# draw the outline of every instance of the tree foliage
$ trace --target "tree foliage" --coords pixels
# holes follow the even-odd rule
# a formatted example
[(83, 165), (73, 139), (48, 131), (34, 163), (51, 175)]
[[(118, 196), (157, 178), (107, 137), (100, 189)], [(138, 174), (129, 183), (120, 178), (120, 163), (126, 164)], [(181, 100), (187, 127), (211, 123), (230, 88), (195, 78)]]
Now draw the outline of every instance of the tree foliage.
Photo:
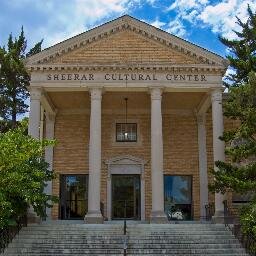
[(28, 106), (25, 102), (29, 95), (27, 90), (27, 86), (29, 86), (30, 77), (25, 68), (24, 63), (25, 58), (41, 51), (42, 40), (36, 44), (30, 51), (26, 51), (27, 46), (27, 42), (25, 38), (24, 32), (22, 27), (20, 34), (18, 38), (13, 38), (12, 34), (10, 34), (8, 39), (7, 46), (0, 47), (0, 62), (1, 66), (0, 73), (0, 119), (3, 119), (6, 123), (10, 122), (12, 127), (16, 126), (17, 115), (26, 113)]
[(256, 12), (254, 15), (248, 6), (249, 19), (244, 23), (238, 19), (238, 24), (242, 27), (241, 32), (236, 32), (238, 39), (232, 40), (221, 38), (221, 41), (230, 48), (232, 54), (227, 57), (230, 61), (230, 66), (237, 72), (227, 78), (232, 82), (232, 86), (230, 86), (227, 100), (224, 104), (224, 115), (230, 119), (236, 120), (238, 125), (231, 130), (225, 131), (223, 135), (220, 139), (226, 142), (226, 147), (225, 151), (228, 161), (224, 162), (219, 161), (215, 163), (218, 168), (217, 172), (212, 171), (214, 178), (214, 182), (210, 185), (210, 189), (215, 191), (224, 193), (228, 191), (232, 191), (242, 194), (250, 194), (252, 199), (251, 203), (241, 209), (240, 216), (241, 223), (245, 232), (252, 233), (256, 236), (256, 55)]
[(236, 72), (226, 76), (229, 83), (225, 84), (228, 86), (230, 85), (237, 86), (244, 82), (248, 82), (248, 74), (252, 71), (256, 71), (256, 13), (253, 13), (249, 5), (248, 10), (249, 17), (247, 21), (243, 23), (237, 16), (237, 23), (240, 27), (242, 31), (234, 31), (238, 38), (232, 40), (223, 37), (219, 37), (221, 42), (226, 46), (227, 46), (231, 54), (226, 57), (230, 62), (230, 67)]
[(54, 173), (48, 170), (48, 164), (44, 159), (43, 154), (45, 147), (55, 144), (54, 141), (45, 140), (39, 141), (25, 134), (26, 127), (23, 126), (18, 128), (10, 130), (8, 132), (0, 134), (0, 228), (12, 224), (17, 217), (25, 213), (25, 212), (30, 204), (39, 216), (45, 216), (45, 206), (51, 207), (52, 203), (56, 201), (56, 198), (44, 193), (44, 187), (46, 186), (46, 182), (52, 180), (54, 177)]
[(246, 207), (241, 212), (241, 219), (247, 232), (254, 231), (256, 237), (256, 154), (256, 73), (250, 72), (248, 78), (248, 82), (238, 87), (230, 87), (229, 94), (227, 101), (224, 105), (225, 110), (224, 115), (229, 118), (239, 121), (239, 125), (233, 129), (225, 132), (221, 139), (225, 141), (226, 145), (226, 154), (230, 160), (229, 162), (216, 161), (216, 166), (218, 167), (218, 171), (213, 173), (215, 180), (210, 188), (216, 191), (223, 193), (230, 190), (238, 193), (245, 194), (251, 193), (252, 203)]

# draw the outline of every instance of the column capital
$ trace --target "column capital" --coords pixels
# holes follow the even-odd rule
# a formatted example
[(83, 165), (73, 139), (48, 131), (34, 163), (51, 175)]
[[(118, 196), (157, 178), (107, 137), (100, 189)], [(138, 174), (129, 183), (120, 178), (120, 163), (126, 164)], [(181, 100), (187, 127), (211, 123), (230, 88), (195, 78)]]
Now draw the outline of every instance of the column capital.
[(215, 88), (217, 89), (213, 89), (211, 92), (211, 99), (212, 103), (215, 102), (222, 102), (222, 98), (223, 88)]
[(40, 100), (42, 96), (43, 92), (42, 88), (40, 87), (31, 87), (29, 88), (30, 94), (30, 99), (33, 100)]
[(92, 100), (101, 100), (102, 98), (103, 87), (89, 87), (89, 90), (91, 97)]
[(152, 101), (153, 100), (161, 100), (162, 96), (163, 88), (161, 87), (151, 87), (149, 88), (150, 92)]

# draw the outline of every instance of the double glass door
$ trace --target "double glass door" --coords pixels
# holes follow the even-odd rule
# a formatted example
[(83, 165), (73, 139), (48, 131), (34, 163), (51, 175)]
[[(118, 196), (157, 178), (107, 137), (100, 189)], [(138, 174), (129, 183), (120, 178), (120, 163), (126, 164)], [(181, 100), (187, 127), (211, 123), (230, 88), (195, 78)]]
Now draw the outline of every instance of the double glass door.
[(140, 192), (140, 175), (112, 175), (112, 219), (140, 219)]
[(60, 180), (61, 184), (60, 191), (60, 219), (83, 219), (87, 211), (88, 187), (88, 175), (62, 175)]

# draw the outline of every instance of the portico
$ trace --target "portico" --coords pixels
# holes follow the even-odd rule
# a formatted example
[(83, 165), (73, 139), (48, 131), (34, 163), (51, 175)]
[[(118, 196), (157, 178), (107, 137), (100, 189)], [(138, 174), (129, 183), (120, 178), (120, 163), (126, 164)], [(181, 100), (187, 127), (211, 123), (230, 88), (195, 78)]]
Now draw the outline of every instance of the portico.
[[(48, 192), (62, 197), (64, 188), (69, 191), (69, 199), (62, 200), (66, 205), (56, 205), (52, 210), (48, 209), (48, 213), (51, 218), (61, 218), (61, 213), (76, 209), (78, 215), (83, 212), (86, 223), (102, 223), (104, 219), (111, 219), (113, 208), (111, 182), (115, 175), (138, 175), (139, 197), (133, 196), (133, 207), (140, 207), (140, 219), (145, 219), (155, 223), (166, 223), (168, 203), (196, 220), (205, 216), (205, 205), (211, 200), (215, 201), (216, 220), (223, 218), (223, 195), (217, 193), (213, 200), (208, 192), (208, 171), (215, 161), (224, 159), (224, 145), (219, 139), (223, 132), (222, 97), (222, 85), (221, 78), (227, 67), (224, 59), (201, 48), (184, 41), (128, 16), (124, 16), (118, 19), (52, 47), (28, 59), (26, 64), (31, 73), (29, 132), (35, 138), (40, 138), (40, 129), (45, 138), (56, 138), (58, 144), (53, 148), (46, 149), (46, 158), (50, 165), (50, 169), (54, 169), (58, 175), (57, 179), (48, 184)], [(75, 175), (87, 175), (88, 182), (84, 190), (74, 185)], [(128, 132), (132, 135), (136, 134), (136, 140), (122, 140), (122, 128), (128, 124), (132, 127)], [(61, 175), (69, 176), (65, 184), (60, 185)], [(125, 113), (124, 98), (128, 99), (127, 117)], [(168, 177), (176, 181), (177, 187), (168, 183)], [(137, 185), (131, 185), (134, 192)]]

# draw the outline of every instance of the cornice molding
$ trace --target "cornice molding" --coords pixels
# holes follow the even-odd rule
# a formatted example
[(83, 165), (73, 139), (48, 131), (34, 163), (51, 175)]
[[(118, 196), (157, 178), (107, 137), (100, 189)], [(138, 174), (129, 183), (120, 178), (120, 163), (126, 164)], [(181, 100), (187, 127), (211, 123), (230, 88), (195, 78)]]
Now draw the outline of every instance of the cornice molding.
[[(41, 52), (30, 57), (26, 61), (26, 65), (29, 70), (37, 70), (38, 67), (41, 70), (49, 68), (60, 70), (67, 68), (71, 69), (76, 68), (95, 68), (90, 66), (87, 67), (75, 65), (60, 65), (48, 64), (55, 58), (79, 48), (89, 45), (94, 42), (110, 36), (121, 31), (128, 30), (161, 44), (169, 48), (193, 58), (201, 63), (207, 68), (215, 68), (225, 70), (228, 65), (228, 61), (220, 56), (168, 33), (143, 22), (126, 15), (107, 23), (62, 42), (44, 50)], [(134, 68), (130, 65), (123, 68)], [(194, 64), (195, 68), (201, 65)], [(166, 66), (169, 67), (168, 63)]]
[(77, 71), (75, 72), (84, 71), (139, 71), (161, 71), (184, 72), (200, 72), (219, 73), (224, 74), (227, 69), (222, 66), (209, 66), (200, 64), (186, 65), (188, 64), (180, 65), (175, 65), (171, 64), (169, 65), (165, 65), (157, 63), (155, 64), (150, 64), (143, 64), (117, 65), (119, 66), (113, 65), (81, 65), (73, 64), (75, 65), (59, 64), (46, 64), (38, 65), (34, 64), (26, 67), (28, 70), (33, 72), (40, 71)]

